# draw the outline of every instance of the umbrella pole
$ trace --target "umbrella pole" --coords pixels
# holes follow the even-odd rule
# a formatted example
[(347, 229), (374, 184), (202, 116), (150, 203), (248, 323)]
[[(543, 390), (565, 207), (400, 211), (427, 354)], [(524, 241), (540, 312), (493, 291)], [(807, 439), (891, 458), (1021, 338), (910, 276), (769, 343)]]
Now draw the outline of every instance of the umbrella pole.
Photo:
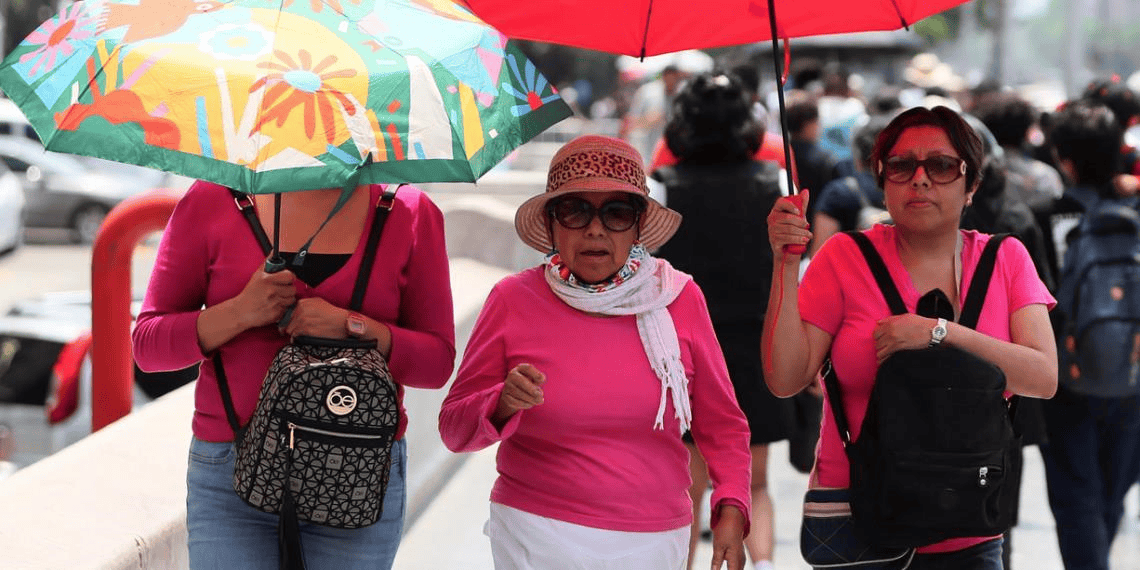
[(778, 39), (775, 10), (775, 0), (768, 0), (769, 14), (773, 57), (776, 74), (779, 115), (786, 167), (785, 170), (789, 195), (793, 195), (797, 193), (793, 180), (793, 166), (788, 129), (786, 121), (786, 106), (784, 94), (784, 75)]
[(285, 264), (283, 259), (280, 255), (279, 243), (282, 194), (279, 192), (274, 194), (274, 206), (273, 229), (272, 248), (269, 259), (266, 262), (265, 271), (269, 273), (274, 273), (284, 269)]

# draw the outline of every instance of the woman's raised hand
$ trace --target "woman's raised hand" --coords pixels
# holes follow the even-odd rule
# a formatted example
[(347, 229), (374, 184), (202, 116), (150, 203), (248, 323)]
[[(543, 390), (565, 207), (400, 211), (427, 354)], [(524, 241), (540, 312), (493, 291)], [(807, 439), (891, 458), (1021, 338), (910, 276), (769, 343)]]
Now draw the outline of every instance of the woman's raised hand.
[(546, 380), (545, 375), (532, 365), (523, 363), (510, 370), (505, 379), (503, 388), (500, 394), (497, 407), (492, 418), (493, 423), (500, 425), (519, 411), (532, 408), (544, 403), (542, 387)]
[(794, 246), (806, 247), (812, 236), (809, 223), (805, 220), (805, 213), (810, 196), (806, 189), (796, 196), (802, 196), (802, 207), (796, 204), (797, 200), (790, 197), (782, 197), (777, 200), (767, 219), (767, 224), (770, 244), (776, 260), (782, 260), (785, 264), (798, 263), (802, 254), (787, 250), (790, 248), (794, 250)]
[(262, 266), (259, 266), (235, 300), (237, 309), (243, 317), (243, 322), (250, 328), (274, 324), (284, 315), (286, 310), (296, 302), (296, 288), (294, 282), (294, 274), (290, 271), (284, 270), (273, 273), (267, 273)]

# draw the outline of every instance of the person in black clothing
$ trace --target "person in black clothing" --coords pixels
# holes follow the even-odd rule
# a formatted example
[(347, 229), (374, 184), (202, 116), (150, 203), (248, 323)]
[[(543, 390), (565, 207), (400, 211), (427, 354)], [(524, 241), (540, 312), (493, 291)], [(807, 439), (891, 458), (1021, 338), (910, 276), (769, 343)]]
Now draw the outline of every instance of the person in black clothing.
[[(653, 177), (664, 184), (668, 206), (684, 215), (683, 221), (675, 236), (656, 253), (680, 270), (690, 274), (705, 293), (712, 321), (726, 360), (739, 405), (747, 417), (751, 433), (752, 467), (752, 530), (744, 543), (756, 569), (770, 568), (774, 541), (773, 506), (767, 487), (767, 444), (788, 438), (792, 422), (792, 401), (775, 398), (764, 384), (758, 347), (771, 279), (771, 251), (764, 219), (781, 194), (779, 183), (780, 168), (773, 162), (752, 160), (765, 131), (753, 117), (746, 91), (735, 76), (724, 74), (697, 75), (677, 97), (673, 118), (665, 129), (665, 142), (680, 162), (654, 171)], [(709, 479), (697, 449), (690, 443), (693, 505), (698, 514)], [(693, 543), (699, 534), (699, 517), (694, 516)]]
[(985, 123), (974, 116), (963, 114), (964, 119), (977, 131), (983, 142), (985, 153), (980, 184), (972, 203), (964, 213), (962, 223), (963, 229), (975, 229), (987, 233), (1009, 233), (1020, 239), (1025, 245), (1042, 280), (1051, 292), (1055, 290), (1055, 273), (1049, 263), (1045, 238), (1032, 210), (1018, 190), (1012, 187), (1013, 179), (1008, 170), (1009, 164), (1005, 151)]
[[(1043, 403), (1048, 442), (1041, 447), (1050, 504), (1055, 519), (1059, 548), (1066, 570), (1108, 570), (1109, 552), (1124, 510), (1124, 496), (1140, 474), (1140, 398), (1133, 396), (1107, 398), (1078, 394), (1062, 381), (1054, 398)], [(1119, 153), (1124, 131), (1107, 106), (1088, 102), (1073, 102), (1052, 116), (1049, 140), (1060, 168), (1071, 185), (1057, 202), (1051, 219), (1052, 229), (1046, 236), (1057, 244), (1056, 259), (1064, 259), (1063, 248), (1084, 213), (1102, 200), (1115, 200), (1135, 207), (1136, 199), (1124, 200), (1119, 198), (1113, 182), (1120, 169)], [(1064, 331), (1064, 326), (1055, 326), (1055, 330)]]
[[(786, 115), (791, 148), (798, 178), (797, 183), (800, 189), (809, 189), (814, 196), (831, 181), (842, 176), (836, 158), (820, 147), (818, 143), (821, 132), (821, 126), (818, 105), (814, 99), (805, 98), (794, 102), (787, 106)], [(816, 200), (809, 200), (806, 214), (808, 220), (812, 220), (816, 211)]]
[(986, 126), (1003, 150), (1007, 185), (1014, 195), (1019, 196), (1035, 214), (1050, 210), (1054, 201), (1062, 195), (1064, 187), (1060, 174), (1051, 164), (1030, 157), (1028, 139), (1030, 131), (1038, 122), (1040, 116), (1029, 102), (1014, 93), (1003, 93), (990, 96), (985, 103), (977, 107), (975, 114)]
[(855, 173), (831, 181), (813, 198), (818, 204), (812, 222), (813, 237), (809, 254), (813, 254), (829, 237), (838, 232), (868, 228), (860, 227), (860, 214), (864, 207), (885, 209), (883, 192), (871, 170), (870, 155), (876, 138), (891, 118), (887, 116), (875, 116), (856, 131), (852, 141)]

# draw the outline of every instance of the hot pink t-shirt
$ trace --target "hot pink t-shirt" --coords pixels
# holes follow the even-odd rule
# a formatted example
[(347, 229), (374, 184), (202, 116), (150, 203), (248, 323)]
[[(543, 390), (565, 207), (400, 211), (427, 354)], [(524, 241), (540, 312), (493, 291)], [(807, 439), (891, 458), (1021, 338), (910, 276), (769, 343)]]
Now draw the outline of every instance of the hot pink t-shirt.
[[(810, 263), (799, 288), (799, 306), (802, 320), (816, 326), (832, 336), (831, 357), (842, 389), (843, 403), (851, 427), (853, 439), (857, 439), (865, 414), (877, 367), (872, 333), (876, 322), (892, 314), (855, 241), (847, 235), (838, 235), (826, 242)], [(1010, 341), (1010, 317), (1017, 310), (1032, 304), (1045, 304), (1050, 310), (1057, 303), (1039, 277), (1024, 244), (1011, 237), (1000, 245), (993, 275), (976, 330), (1003, 341)], [(842, 488), (849, 486), (849, 465), (826, 398), (813, 477), (819, 487)], [(914, 312), (919, 298), (926, 292), (916, 290), (899, 257), (895, 226), (877, 225), (865, 232), (883, 259), (909, 312)], [(991, 236), (973, 231), (961, 231), (963, 237), (959, 304), (968, 289), (981, 253)], [(967, 547), (985, 539), (965, 538), (950, 540), (919, 549), (923, 552), (951, 551)]]

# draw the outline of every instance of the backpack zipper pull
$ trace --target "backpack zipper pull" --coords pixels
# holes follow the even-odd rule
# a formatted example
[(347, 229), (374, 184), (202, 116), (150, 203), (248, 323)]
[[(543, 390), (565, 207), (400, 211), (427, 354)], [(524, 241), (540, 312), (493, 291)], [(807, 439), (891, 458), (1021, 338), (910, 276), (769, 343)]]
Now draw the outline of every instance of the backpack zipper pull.
[(295, 434), (296, 424), (290, 422), (288, 423), (289, 433), (289, 447), (291, 450), (294, 449), (295, 439)]
[(988, 484), (988, 478), (989, 469), (986, 465), (979, 468), (978, 475), (979, 479), (978, 483), (980, 487), (986, 487)]

